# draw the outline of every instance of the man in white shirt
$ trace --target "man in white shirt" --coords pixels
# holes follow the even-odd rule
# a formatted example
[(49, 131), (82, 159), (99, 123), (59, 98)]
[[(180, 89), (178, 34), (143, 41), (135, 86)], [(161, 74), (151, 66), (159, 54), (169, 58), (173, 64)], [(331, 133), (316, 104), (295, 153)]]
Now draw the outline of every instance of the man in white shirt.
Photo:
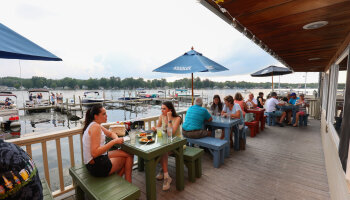
[(254, 99), (254, 95), (255, 94), (251, 93), (249, 94), (249, 98), (245, 101), (247, 105), (248, 108), (256, 108), (257, 106), (257, 101), (258, 100)]
[(273, 115), (277, 117), (280, 116), (280, 122), (276, 121), (276, 125), (277, 124), (282, 127), (285, 126), (282, 123), (284, 118), (286, 117), (286, 112), (283, 112), (275, 109), (277, 105), (282, 106), (285, 104), (283, 103), (279, 103), (278, 99), (277, 101), (277, 96), (276, 92), (272, 92), (271, 94), (271, 98), (267, 99), (265, 105), (266, 113), (269, 113), (269, 115)]

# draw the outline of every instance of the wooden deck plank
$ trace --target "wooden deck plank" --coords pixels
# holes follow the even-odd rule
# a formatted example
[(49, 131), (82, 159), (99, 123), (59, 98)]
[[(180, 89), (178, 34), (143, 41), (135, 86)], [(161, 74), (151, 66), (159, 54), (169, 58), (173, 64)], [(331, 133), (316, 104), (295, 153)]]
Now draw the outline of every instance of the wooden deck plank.
[[(188, 182), (187, 169), (185, 166), (185, 189), (182, 191), (176, 191), (176, 179), (175, 158), (169, 158), (169, 173), (173, 180), (169, 191), (162, 191), (162, 185), (163, 181), (156, 181), (157, 195), (157, 199), (183, 199), (188, 200), (193, 199), (248, 200), (295, 199), (330, 199), (328, 183), (324, 160), (320, 130), (320, 122), (316, 120), (309, 120), (309, 127), (302, 127), (298, 128), (290, 127), (268, 127), (254, 138), (247, 137), (246, 150), (237, 152), (231, 149), (230, 156), (220, 168), (214, 168), (212, 165), (212, 156), (205, 152), (202, 159), (202, 177), (197, 179), (195, 183)], [(140, 188), (141, 192), (140, 199), (146, 199), (145, 173), (133, 170), (133, 183)], [(156, 171), (159, 172), (159, 164)]]

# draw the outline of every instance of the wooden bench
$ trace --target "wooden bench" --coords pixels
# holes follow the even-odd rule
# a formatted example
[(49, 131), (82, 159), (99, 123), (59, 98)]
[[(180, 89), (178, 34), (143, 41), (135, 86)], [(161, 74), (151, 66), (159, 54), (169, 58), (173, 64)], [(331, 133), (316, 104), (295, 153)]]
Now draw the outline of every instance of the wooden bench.
[[(194, 182), (195, 182), (195, 178), (200, 178), (202, 173), (202, 168), (201, 161), (202, 155), (204, 152), (204, 150), (203, 149), (194, 147), (186, 146), (183, 153), (184, 161), (185, 166), (188, 168), (188, 175), (189, 181)], [(170, 156), (174, 157), (175, 156), (174, 154), (170, 154)]]
[(69, 171), (75, 185), (76, 197), (77, 200), (84, 199), (84, 192), (89, 199), (103, 200), (118, 199), (138, 199), (140, 195), (140, 191), (139, 188), (133, 185), (119, 176), (115, 174), (111, 175), (107, 177), (95, 177), (90, 175), (88, 171), (84, 165), (78, 165), (78, 166), (70, 168)]
[(215, 168), (217, 168), (222, 164), (224, 163), (224, 147), (227, 145), (229, 145), (227, 141), (212, 137), (205, 137), (198, 139), (186, 138), (188, 143), (192, 146), (195, 144), (201, 146), (199, 147), (203, 147), (208, 148), (208, 149), (213, 156), (213, 164)]
[(42, 189), (43, 195), (43, 200), (52, 200), (54, 199), (52, 195), (51, 191), (46, 181), (46, 179), (41, 179), (42, 186), (43, 190)]
[(255, 137), (258, 132), (259, 128), (259, 121), (253, 121), (251, 122), (245, 122), (245, 124), (248, 128), (249, 126), (250, 132), (250, 137)]

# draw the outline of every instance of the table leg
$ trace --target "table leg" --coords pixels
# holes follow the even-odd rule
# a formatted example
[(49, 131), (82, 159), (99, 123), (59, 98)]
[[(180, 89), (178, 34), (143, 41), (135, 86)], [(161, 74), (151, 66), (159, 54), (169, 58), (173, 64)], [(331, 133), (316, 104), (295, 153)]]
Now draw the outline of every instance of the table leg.
[(225, 157), (229, 157), (230, 151), (230, 137), (231, 129), (228, 127), (227, 127), (224, 129), (225, 133), (225, 140), (228, 142), (224, 149), (224, 153)]
[(235, 151), (239, 151), (239, 128), (238, 124), (234, 126), (235, 131), (233, 131), (234, 133), (234, 149)]
[(138, 171), (142, 172), (143, 170), (144, 172), (144, 159), (138, 156)]
[(177, 149), (178, 153), (177, 155), (176, 153), (176, 186), (177, 190), (181, 190), (180, 191), (184, 189), (184, 167), (183, 150), (183, 146), (182, 146)]
[(145, 160), (146, 179), (146, 195), (148, 200), (155, 200), (156, 198), (156, 180), (155, 175), (156, 177), (156, 163), (155, 159), (150, 159), (152, 160)]
[(259, 128), (260, 130), (259, 123), (260, 125), (259, 121), (261, 121), (261, 113), (259, 112), (257, 113), (256, 114), (256, 119), (257, 117), (256, 121), (258, 122), (258, 128), (256, 133), (259, 133)]

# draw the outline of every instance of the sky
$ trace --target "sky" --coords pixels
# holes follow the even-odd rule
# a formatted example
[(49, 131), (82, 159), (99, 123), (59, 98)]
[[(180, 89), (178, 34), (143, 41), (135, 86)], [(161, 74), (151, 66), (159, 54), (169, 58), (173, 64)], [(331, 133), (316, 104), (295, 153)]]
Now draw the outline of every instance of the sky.
[[(284, 66), (243, 35), (195, 0), (154, 0), (150, 1), (140, 0), (127, 1), (111, 0), (92, 1), (88, 0), (64, 0), (56, 1), (38, 0), (24, 1), (13, 0), (0, 2), (0, 22), (64, 60), (60, 62), (53, 62), (0, 59), (1, 77), (8, 76), (27, 78), (38, 76), (55, 79), (67, 77), (82, 79), (108, 77), (114, 76), (124, 78), (128, 77), (150, 79), (166, 78), (169, 82), (185, 77), (190, 78), (190, 74), (182, 75), (152, 72), (152, 70), (182, 55), (193, 47), (197, 51), (228, 68), (229, 71), (214, 73), (196, 73), (194, 77), (207, 78), (214, 81), (237, 81), (260, 82), (271, 81), (271, 77), (263, 78), (253, 78), (249, 74), (271, 65)], [(290, 75), (281, 76), (281, 82), (288, 83), (305, 83), (305, 73), (294, 73)], [(318, 82), (318, 73), (307, 73), (306, 82)], [(274, 81), (279, 81), (277, 76)]]

